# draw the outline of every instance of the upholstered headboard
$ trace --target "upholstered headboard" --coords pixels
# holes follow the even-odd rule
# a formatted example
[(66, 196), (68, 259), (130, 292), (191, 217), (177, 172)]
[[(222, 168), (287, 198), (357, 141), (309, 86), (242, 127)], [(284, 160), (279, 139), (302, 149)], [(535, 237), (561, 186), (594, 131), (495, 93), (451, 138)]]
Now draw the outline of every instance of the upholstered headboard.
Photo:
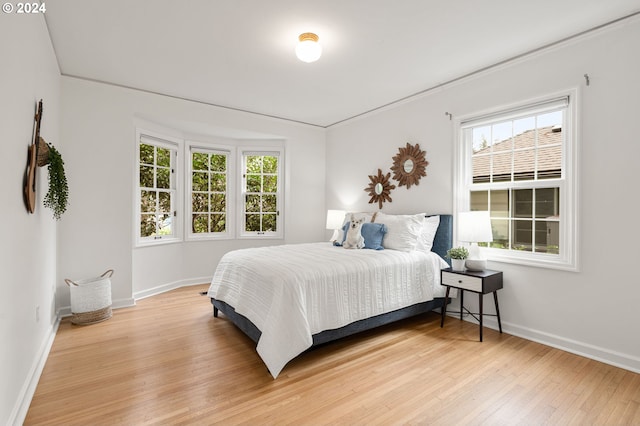
[(452, 247), (453, 237), (453, 215), (445, 214), (440, 215), (440, 223), (435, 235), (433, 243), (432, 251), (438, 254), (450, 264), (450, 259), (445, 257), (448, 250)]

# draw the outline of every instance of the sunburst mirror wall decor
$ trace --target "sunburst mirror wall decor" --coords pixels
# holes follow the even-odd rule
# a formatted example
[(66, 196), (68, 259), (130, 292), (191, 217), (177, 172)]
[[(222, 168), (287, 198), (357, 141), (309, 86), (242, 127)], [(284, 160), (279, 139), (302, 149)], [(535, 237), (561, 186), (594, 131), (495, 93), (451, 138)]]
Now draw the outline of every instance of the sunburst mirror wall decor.
[(420, 149), (419, 144), (412, 145), (408, 142), (404, 148), (399, 148), (399, 152), (393, 157), (393, 165), (391, 168), (394, 173), (393, 178), (399, 182), (399, 187), (404, 185), (409, 189), (413, 184), (418, 185), (421, 177), (426, 176), (426, 167), (429, 163), (425, 158), (426, 152)]
[(378, 169), (377, 175), (369, 175), (370, 182), (367, 188), (365, 189), (370, 197), (369, 203), (373, 203), (378, 202), (380, 210), (382, 208), (384, 201), (392, 202), (392, 198), (390, 196), (390, 191), (395, 189), (395, 185), (390, 183), (391, 172), (383, 176), (381, 169)]

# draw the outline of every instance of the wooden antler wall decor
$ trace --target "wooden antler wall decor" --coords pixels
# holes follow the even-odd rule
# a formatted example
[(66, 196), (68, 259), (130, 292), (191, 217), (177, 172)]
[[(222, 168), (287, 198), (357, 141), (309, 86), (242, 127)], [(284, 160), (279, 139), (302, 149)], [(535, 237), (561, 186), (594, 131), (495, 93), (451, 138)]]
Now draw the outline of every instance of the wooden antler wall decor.
[(390, 191), (395, 189), (395, 185), (390, 183), (391, 172), (383, 176), (381, 169), (378, 169), (377, 175), (369, 175), (370, 182), (367, 188), (365, 189), (370, 197), (369, 203), (373, 203), (378, 202), (380, 210), (382, 208), (384, 201), (392, 202), (392, 198), (390, 196)]
[(426, 167), (429, 163), (425, 158), (426, 152), (420, 149), (419, 144), (412, 145), (408, 142), (404, 148), (399, 148), (399, 152), (393, 158), (393, 165), (391, 169), (394, 173), (393, 178), (399, 182), (399, 186), (406, 186), (408, 190), (413, 184), (418, 185), (421, 177), (426, 176)]

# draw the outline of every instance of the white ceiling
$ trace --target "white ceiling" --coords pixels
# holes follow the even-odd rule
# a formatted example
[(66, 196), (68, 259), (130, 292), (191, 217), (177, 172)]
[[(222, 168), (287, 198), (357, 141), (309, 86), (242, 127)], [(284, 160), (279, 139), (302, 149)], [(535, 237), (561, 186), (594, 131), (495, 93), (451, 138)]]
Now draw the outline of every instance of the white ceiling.
[[(304, 0), (58, 0), (48, 2), (45, 17), (63, 75), (84, 78), (325, 127), (424, 91), (468, 74), (627, 16), (640, 13), (640, 0), (317, 0), (313, 2)], [(317, 32), (323, 47), (323, 54), (319, 61), (310, 64), (297, 61), (294, 52), (297, 36), (303, 32)]]

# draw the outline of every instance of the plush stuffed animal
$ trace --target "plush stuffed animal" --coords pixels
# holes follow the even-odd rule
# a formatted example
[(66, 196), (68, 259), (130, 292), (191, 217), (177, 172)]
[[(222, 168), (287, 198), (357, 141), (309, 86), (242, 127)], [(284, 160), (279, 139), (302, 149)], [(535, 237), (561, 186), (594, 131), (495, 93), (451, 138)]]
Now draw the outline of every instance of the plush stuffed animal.
[(354, 215), (351, 215), (350, 223), (343, 246), (344, 248), (349, 249), (355, 248), (356, 249), (362, 249), (364, 246), (364, 238), (361, 232), (363, 224), (365, 220), (364, 218), (356, 219)]

